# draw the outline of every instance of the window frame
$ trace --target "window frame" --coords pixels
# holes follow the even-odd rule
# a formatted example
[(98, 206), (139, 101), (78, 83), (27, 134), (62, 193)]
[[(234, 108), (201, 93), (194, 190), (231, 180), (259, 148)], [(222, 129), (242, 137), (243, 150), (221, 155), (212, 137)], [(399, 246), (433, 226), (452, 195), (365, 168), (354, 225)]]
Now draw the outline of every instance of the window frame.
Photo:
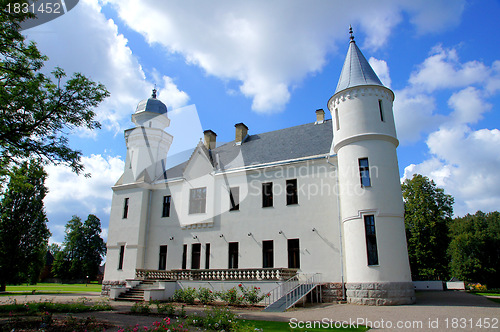
[(164, 218), (170, 217), (171, 199), (171, 195), (167, 195), (163, 196), (162, 215), (161, 217)]
[(182, 262), (181, 268), (182, 270), (186, 270), (187, 268), (187, 244), (183, 244)]
[(295, 179), (290, 179), (286, 180), (286, 204), (287, 206), (292, 205), (298, 205), (298, 181), (295, 177)]
[[(358, 160), (360, 179), (360, 183), (362, 188), (367, 187), (371, 187), (371, 182), (370, 173), (369, 162), (367, 157), (363, 158), (359, 158)], [(364, 165), (364, 161), (366, 161), (366, 165)]]
[(262, 243), (262, 268), (274, 268), (274, 241), (272, 240), (263, 240)]
[[(206, 203), (207, 191), (207, 187), (200, 187), (198, 188), (194, 188), (190, 189), (189, 200), (189, 213), (187, 214), (199, 214), (206, 213)], [(198, 196), (197, 198), (198, 194), (200, 194), (199, 197)]]
[(129, 197), (125, 197), (127, 198), (124, 198), (123, 209), (122, 219), (128, 219), (129, 207)]
[[(287, 248), (288, 264), (288, 268), (293, 268), (300, 269), (300, 240), (299, 238), (296, 238), (292, 239), (288, 239), (287, 242)], [(296, 243), (297, 245), (296, 247), (291, 245), (292, 243)], [(292, 258), (296, 258), (295, 260)]]
[(380, 118), (382, 122), (385, 122), (383, 107), (383, 102), (380, 98), (378, 101), (379, 108)]
[(375, 217), (374, 215), (364, 215), (363, 218), (364, 222), (365, 234), (366, 245), (367, 255), (367, 266), (378, 266), (379, 264), (378, 250), (376, 234)]
[(230, 187), (229, 189), (230, 207), (229, 211), (239, 211), (240, 204), (239, 197), (239, 187)]
[(191, 254), (191, 269), (200, 269), (201, 267), (201, 243), (194, 243), (190, 246), (192, 247)]
[(125, 251), (125, 245), (121, 245), (120, 247), (119, 258), (118, 266), (118, 270), (123, 270), (124, 257)]
[(265, 208), (269, 207), (273, 207), (273, 182), (265, 182), (263, 183), (262, 184), (262, 207)]
[[(167, 264), (167, 260), (168, 246), (166, 245), (160, 245), (159, 252), (159, 261), (158, 270), (162, 270), (160, 271), (166, 270)], [(164, 252), (162, 252), (162, 250), (164, 247)]]
[(205, 246), (205, 269), (209, 269), (210, 263), (210, 250), (211, 246), (210, 243), (206, 243)]
[[(239, 258), (238, 260), (239, 252), (239, 242), (229, 242), (228, 245), (228, 269), (238, 269), (239, 263)], [(234, 259), (231, 258), (235, 257), (234, 258)]]

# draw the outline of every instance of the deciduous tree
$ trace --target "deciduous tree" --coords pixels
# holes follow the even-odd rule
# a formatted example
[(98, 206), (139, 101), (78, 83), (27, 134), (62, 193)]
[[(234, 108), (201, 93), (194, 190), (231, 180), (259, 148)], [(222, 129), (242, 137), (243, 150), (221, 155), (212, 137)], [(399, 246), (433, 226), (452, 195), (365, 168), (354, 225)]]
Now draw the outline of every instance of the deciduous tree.
[(102, 84), (93, 82), (78, 72), (68, 79), (63, 69), (57, 68), (52, 71), (52, 75), (47, 75), (41, 72), (47, 57), (41, 54), (34, 42), (27, 42), (21, 33), (19, 23), (33, 14), (5, 10), (7, 3), (15, 3), (20, 1), (1, 2), (3, 7), (0, 11), (0, 161), (4, 175), (16, 161), (25, 158), (36, 157), (44, 162), (67, 165), (79, 174), (84, 168), (81, 162), (81, 152), (71, 149), (68, 144), (67, 132), (75, 128), (94, 129), (100, 127), (93, 110), (109, 93)]
[(14, 166), (10, 176), (10, 180), (3, 195), (0, 205), (0, 290), (5, 291), (6, 283), (18, 283), (24, 281), (36, 282), (43, 266), (50, 233), (46, 225), (47, 221), (43, 203), (47, 190), (44, 184), (46, 176), (42, 166), (37, 161), (24, 162), (19, 166)]
[(412, 275), (413, 280), (445, 280), (448, 276), (448, 258), (446, 253), (449, 244), (448, 231), (448, 225), (451, 221), (453, 212), (453, 204), (454, 200), (452, 196), (445, 194), (443, 188), (438, 188), (434, 182), (428, 178), (419, 174), (415, 174), (412, 179), (406, 179), (402, 186), (403, 196), (405, 207), (405, 224), (408, 247), (409, 258)]
[(485, 213), (478, 211), (473, 215), (467, 214), (466, 216), (455, 218), (450, 226), (450, 234), (451, 240), (448, 252), (451, 258), (450, 267), (452, 276), (468, 282), (478, 282), (486, 285), (490, 288), (500, 287), (500, 212), (495, 212)]
[(90, 214), (84, 223), (78, 216), (73, 216), (71, 220), (66, 224), (66, 234), (62, 250), (56, 254), (53, 270), (57, 277), (65, 279), (94, 279), (98, 273), (98, 269), (106, 250), (105, 244), (100, 235), (101, 231), (101, 226), (100, 221), (95, 215)]

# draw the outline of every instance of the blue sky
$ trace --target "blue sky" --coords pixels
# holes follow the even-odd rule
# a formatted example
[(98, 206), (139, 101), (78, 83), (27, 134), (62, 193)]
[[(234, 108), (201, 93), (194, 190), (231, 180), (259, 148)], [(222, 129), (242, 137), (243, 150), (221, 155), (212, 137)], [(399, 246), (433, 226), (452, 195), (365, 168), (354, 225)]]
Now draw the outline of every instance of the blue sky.
[(100, 218), (106, 236), (112, 192), (110, 188), (121, 174), (126, 153), (122, 130), (132, 127), (130, 117), (139, 101), (150, 96), (152, 87), (157, 84), (160, 98), (172, 112), (172, 129), (176, 115), (191, 140), (176, 141), (178, 151), (201, 138), (201, 130), (210, 129), (216, 132), (220, 142), (234, 140), (234, 124), (244, 122), (252, 134), (313, 122), (317, 108), (327, 109), (326, 103), (335, 90), (349, 42), (348, 27), (352, 24), (357, 43), (385, 85), (396, 93), (394, 108), (400, 145), (398, 151), (401, 178), (410, 177), (414, 173), (426, 174), (455, 198), (455, 215), (498, 210), (500, 205), (500, 115), (500, 3), (492, 0), (406, 1), (306, 1), (292, 0), (270, 1), (185, 1), (81, 0), (73, 10), (53, 21), (25, 31), (26, 36), (34, 41), (49, 58), (46, 71), (58, 65), (69, 73), (79, 72), (106, 85), (112, 95), (97, 110), (102, 129), (94, 132), (78, 131), (69, 134), (72, 147), (81, 150), (91, 178), (78, 177), (63, 167), (47, 167), (49, 193), (45, 201), (53, 242), (63, 242), (65, 223), (75, 214), (83, 218), (92, 212)]

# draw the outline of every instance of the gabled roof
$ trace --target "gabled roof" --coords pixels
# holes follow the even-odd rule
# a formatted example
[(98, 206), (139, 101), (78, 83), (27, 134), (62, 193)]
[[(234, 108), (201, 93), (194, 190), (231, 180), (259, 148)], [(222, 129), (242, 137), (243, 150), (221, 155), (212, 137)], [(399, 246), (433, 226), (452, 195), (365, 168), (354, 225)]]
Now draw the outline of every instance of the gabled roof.
[(351, 40), (347, 54), (338, 83), (335, 93), (351, 87), (365, 85), (377, 85), (384, 86), (366, 59), (363, 55), (353, 39)]
[[(210, 151), (213, 162), (217, 170), (228, 170), (247, 166), (272, 163), (283, 161), (310, 157), (320, 155), (329, 155), (333, 138), (333, 133), (331, 120), (327, 120), (323, 123), (319, 124), (311, 123), (255, 135), (249, 135), (242, 144), (238, 145), (233, 141), (224, 144)], [(171, 179), (183, 176), (183, 172), (188, 162), (184, 162), (167, 170), (164, 177), (167, 179)]]

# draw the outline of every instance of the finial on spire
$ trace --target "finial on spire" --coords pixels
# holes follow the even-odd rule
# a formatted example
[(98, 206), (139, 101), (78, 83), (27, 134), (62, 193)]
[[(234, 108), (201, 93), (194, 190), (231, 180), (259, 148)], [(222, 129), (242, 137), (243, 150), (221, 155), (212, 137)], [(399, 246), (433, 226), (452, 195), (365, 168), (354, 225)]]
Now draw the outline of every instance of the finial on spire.
[(354, 38), (352, 26), (350, 24), (349, 30), (350, 38), (351, 42), (354, 42)]
[(154, 88), (152, 91), (152, 98), (156, 99), (157, 98), (157, 94), (156, 85), (155, 83)]

